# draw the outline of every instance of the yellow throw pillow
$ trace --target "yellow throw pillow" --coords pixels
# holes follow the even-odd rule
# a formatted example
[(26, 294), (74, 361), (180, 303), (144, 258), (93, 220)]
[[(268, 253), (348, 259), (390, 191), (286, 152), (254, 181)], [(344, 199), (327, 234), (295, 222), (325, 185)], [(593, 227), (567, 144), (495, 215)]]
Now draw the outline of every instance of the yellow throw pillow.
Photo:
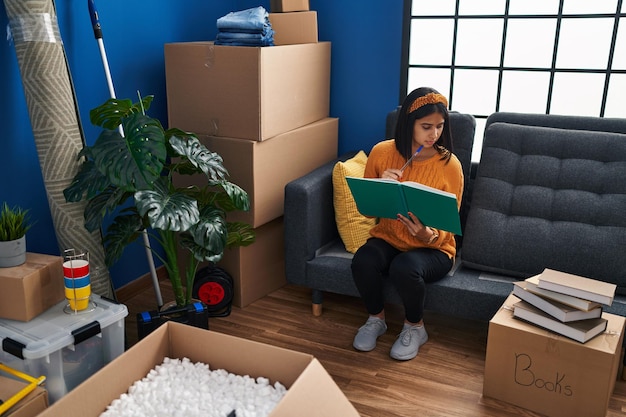
[(332, 175), (333, 188), (334, 192), (333, 196), (336, 221), (339, 234), (348, 252), (355, 253), (358, 248), (363, 245), (370, 236), (369, 231), (376, 223), (376, 219), (363, 216), (358, 211), (345, 177), (348, 176), (363, 177), (367, 160), (367, 156), (364, 151), (360, 151), (358, 154), (344, 162), (338, 162), (334, 167)]

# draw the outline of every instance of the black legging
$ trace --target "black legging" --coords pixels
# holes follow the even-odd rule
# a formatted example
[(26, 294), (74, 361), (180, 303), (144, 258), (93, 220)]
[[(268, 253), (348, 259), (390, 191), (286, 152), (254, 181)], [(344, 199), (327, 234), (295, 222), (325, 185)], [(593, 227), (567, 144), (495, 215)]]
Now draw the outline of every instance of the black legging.
[(354, 255), (352, 263), (352, 273), (354, 281), (368, 313), (372, 315), (380, 313), (384, 307), (384, 299), (383, 288), (385, 279), (390, 279), (400, 295), (405, 309), (405, 317), (409, 322), (418, 323), (423, 317), (426, 283), (437, 281), (446, 275), (452, 266), (452, 260), (444, 253), (438, 250), (429, 248), (420, 248), (404, 252), (395, 248), (382, 239), (370, 238)]

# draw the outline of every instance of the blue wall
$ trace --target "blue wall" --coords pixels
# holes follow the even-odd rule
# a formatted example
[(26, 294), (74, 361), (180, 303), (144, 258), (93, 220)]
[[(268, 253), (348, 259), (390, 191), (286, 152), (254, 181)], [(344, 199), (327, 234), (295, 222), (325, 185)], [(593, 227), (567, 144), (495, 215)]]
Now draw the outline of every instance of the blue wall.
[[(330, 116), (339, 118), (339, 153), (354, 149), (367, 149), (383, 138), (386, 113), (398, 104), (399, 96), (403, 0), (310, 0), (311, 9), (318, 12), (319, 40), (332, 42)], [(135, 98), (138, 90), (144, 95), (155, 94), (150, 113), (167, 125), (163, 43), (214, 39), (216, 33), (215, 20), (229, 12), (262, 5), (269, 10), (269, 1), (239, 0), (235, 1), (177, 0), (101, 0), (96, 2), (103, 30), (106, 52), (117, 98)], [(3, 161), (0, 166), (0, 200), (29, 209), (36, 223), (27, 236), (27, 249), (32, 252), (54, 254), (59, 253), (21, 82), (20, 72), (13, 45), (9, 40), (0, 43), (0, 88), (3, 98), (0, 102), (0, 112), (4, 126), (0, 139)], [(106, 100), (109, 95), (99, 49), (93, 35), (86, 0), (56, 0), (59, 25), (75, 87), (78, 105), (87, 143), (92, 145), (98, 133), (89, 123), (88, 111)], [(142, 246), (138, 243), (127, 249), (122, 259), (110, 270), (114, 286), (118, 288), (149, 271)], [(0, 10), (0, 27), (6, 28), (9, 21), (3, 6)]]

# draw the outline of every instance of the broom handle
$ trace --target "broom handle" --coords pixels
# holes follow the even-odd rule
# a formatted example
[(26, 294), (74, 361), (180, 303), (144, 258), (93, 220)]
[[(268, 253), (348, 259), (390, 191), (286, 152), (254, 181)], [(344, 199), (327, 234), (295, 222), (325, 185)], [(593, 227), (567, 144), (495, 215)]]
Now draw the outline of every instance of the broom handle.
[[(116, 97), (107, 57), (103, 39), (102, 30), (94, 0), (88, 0), (88, 6), (94, 34), (98, 44), (107, 82), (108, 87), (111, 99)], [(151, 248), (151, 245), (147, 231), (144, 229), (142, 232), (142, 236), (146, 252), (147, 259), (157, 301), (157, 305), (159, 309), (163, 306), (163, 302)], [(124, 134), (122, 125), (120, 124), (118, 129), (123, 138)]]

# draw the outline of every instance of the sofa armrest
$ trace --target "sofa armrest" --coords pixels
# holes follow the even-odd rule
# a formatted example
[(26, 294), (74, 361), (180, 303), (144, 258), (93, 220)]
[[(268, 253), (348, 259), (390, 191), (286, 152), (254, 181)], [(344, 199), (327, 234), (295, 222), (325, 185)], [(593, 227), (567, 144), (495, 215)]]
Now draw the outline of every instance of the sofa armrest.
[(285, 270), (287, 282), (306, 286), (306, 263), (315, 257), (316, 251), (339, 237), (336, 225), (333, 200), (332, 171), (337, 161), (344, 161), (357, 153), (350, 152), (325, 164), (306, 175), (290, 182), (285, 187), (284, 212)]

